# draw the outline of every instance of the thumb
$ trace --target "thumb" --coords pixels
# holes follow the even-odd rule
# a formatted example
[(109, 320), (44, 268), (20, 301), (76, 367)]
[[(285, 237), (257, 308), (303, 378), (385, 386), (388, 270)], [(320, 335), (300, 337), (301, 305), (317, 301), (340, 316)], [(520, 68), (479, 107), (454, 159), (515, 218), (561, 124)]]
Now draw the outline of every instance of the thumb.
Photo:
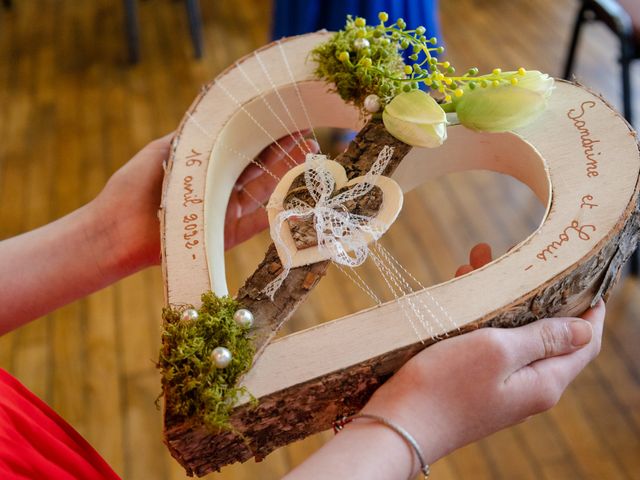
[(513, 341), (517, 355), (516, 363), (519, 368), (541, 359), (568, 354), (580, 349), (591, 341), (593, 333), (591, 324), (587, 321), (577, 318), (548, 318), (536, 321), (528, 325), (511, 330), (511, 334), (515, 337)]

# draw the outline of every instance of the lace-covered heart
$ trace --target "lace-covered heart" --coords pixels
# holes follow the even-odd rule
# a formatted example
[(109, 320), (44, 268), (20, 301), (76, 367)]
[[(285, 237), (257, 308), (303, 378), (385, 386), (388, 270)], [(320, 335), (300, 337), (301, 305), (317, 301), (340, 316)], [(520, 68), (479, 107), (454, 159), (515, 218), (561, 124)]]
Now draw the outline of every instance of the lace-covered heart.
[[(308, 171), (309, 165), (301, 165), (292, 169), (284, 176), (275, 189), (268, 206), (268, 215), (274, 241), (277, 228), (281, 242), (275, 242), (280, 258), (289, 258), (291, 268), (330, 259), (334, 250), (322, 247), (328, 242), (339, 242), (346, 251), (352, 251), (351, 245), (354, 238), (364, 239), (365, 243), (377, 240), (390, 226), (395, 220), (402, 207), (402, 192), (398, 184), (388, 177), (377, 176), (373, 185), (367, 183), (365, 177), (359, 177), (348, 181), (343, 167), (334, 161), (324, 159), (317, 164), (325, 176), (330, 175), (332, 179), (325, 179), (323, 185), (318, 187), (319, 191), (310, 192), (307, 186), (306, 175), (318, 173)], [(283, 212), (291, 211), (286, 221), (280, 223), (275, 220)]]

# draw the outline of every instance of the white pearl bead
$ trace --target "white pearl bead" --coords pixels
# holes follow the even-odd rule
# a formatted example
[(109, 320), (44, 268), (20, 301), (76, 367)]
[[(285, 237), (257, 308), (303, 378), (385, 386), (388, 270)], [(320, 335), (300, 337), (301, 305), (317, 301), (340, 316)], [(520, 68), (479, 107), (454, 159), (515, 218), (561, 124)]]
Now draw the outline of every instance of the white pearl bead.
[(254, 317), (252, 313), (247, 309), (238, 309), (234, 314), (233, 318), (236, 324), (244, 328), (251, 328), (254, 321)]
[(356, 38), (353, 45), (356, 50), (367, 48), (370, 46), (370, 41), (365, 38)]
[(186, 322), (190, 321), (194, 321), (198, 319), (198, 314), (197, 310), (191, 308), (183, 311), (181, 316), (181, 320)]
[(370, 94), (365, 98), (364, 103), (364, 107), (368, 112), (373, 113), (374, 113), (380, 110), (380, 99), (377, 95), (373, 94)]
[(223, 347), (217, 347), (211, 352), (211, 357), (216, 367), (217, 368), (222, 369), (228, 366), (232, 360), (232, 354), (227, 348)]

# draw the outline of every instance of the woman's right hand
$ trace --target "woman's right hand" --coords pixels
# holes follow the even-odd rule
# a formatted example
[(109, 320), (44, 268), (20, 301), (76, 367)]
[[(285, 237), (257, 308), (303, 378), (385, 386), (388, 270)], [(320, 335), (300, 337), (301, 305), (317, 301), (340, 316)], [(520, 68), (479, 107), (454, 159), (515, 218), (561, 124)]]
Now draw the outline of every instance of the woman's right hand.
[[(361, 412), (383, 417), (407, 430), (418, 442), (429, 464), (454, 450), (552, 407), (570, 382), (599, 353), (605, 312), (604, 302), (600, 302), (579, 318), (547, 318), (521, 327), (508, 329), (484, 328), (436, 343), (413, 357), (390, 379), (375, 392)], [(359, 420), (347, 424), (340, 433), (286, 477), (292, 479), (368, 478), (372, 479), (413, 478), (419, 467), (415, 453), (398, 434), (379, 422)], [(455, 274), (462, 275), (483, 266), (491, 260), (491, 249), (485, 243), (472, 248), (468, 265), (461, 267)]]
[[(546, 318), (521, 327), (509, 329), (484, 328), (439, 342), (416, 355), (376, 392), (363, 411), (383, 416), (404, 426), (414, 435), (433, 461), (456, 449), (504, 428), (518, 423), (555, 405), (566, 387), (589, 362), (599, 354), (605, 313), (604, 301), (600, 301), (596, 306), (583, 314), (581, 318)], [(458, 269), (455, 275), (462, 275), (482, 266), (491, 260), (491, 251), (488, 245), (480, 244), (472, 249), (469, 264)]]

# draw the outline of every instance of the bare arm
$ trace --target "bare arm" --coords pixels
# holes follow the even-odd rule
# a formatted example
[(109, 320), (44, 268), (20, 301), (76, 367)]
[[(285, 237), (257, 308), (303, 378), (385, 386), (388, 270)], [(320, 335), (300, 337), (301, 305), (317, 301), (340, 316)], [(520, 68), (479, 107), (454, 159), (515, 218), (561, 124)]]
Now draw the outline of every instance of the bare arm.
[(111, 250), (109, 235), (92, 213), (93, 205), (87, 205), (58, 220), (31, 232), (0, 242), (0, 335), (10, 331), (29, 321), (55, 309), (75, 299), (97, 290), (120, 278), (118, 260)]

